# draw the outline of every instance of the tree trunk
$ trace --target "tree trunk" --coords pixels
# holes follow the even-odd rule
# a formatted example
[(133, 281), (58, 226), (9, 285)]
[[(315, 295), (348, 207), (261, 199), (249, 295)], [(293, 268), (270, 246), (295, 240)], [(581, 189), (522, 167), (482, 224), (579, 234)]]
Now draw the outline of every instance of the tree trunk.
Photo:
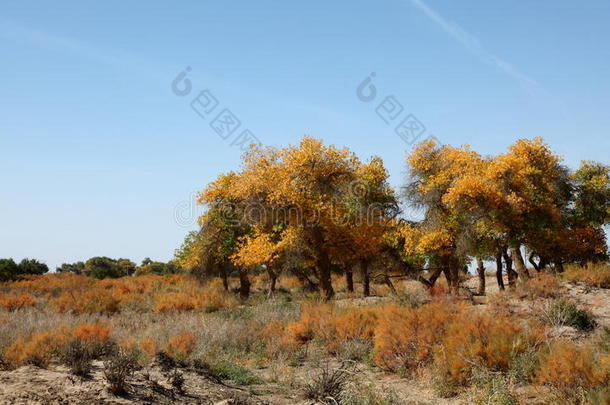
[(251, 285), (248, 277), (247, 270), (245, 269), (240, 268), (239, 270), (240, 288), (240, 297), (243, 301), (244, 300), (248, 299), (250, 292), (250, 287)]
[(278, 273), (271, 269), (268, 264), (268, 267), (267, 269), (270, 280), (270, 285), (268, 293), (268, 297), (270, 297), (274, 296), (276, 288), (277, 279), (278, 277)]
[(319, 282), (320, 292), (324, 300), (331, 300), (334, 296), (334, 291), (332, 286), (331, 271), (331, 263), (325, 251), (320, 251), (318, 256), (317, 263), (319, 278)]
[(397, 297), (398, 293), (390, 278), (386, 272), (383, 276), (385, 284), (387, 285), (393, 295)]
[(505, 287), (502, 275), (503, 266), (502, 259), (502, 252), (498, 251), (495, 258), (496, 260), (496, 277), (498, 285), (500, 291), (504, 291)]
[(435, 284), (437, 280), (443, 272), (443, 268), (441, 267), (437, 267), (439, 268), (434, 269), (431, 274), (429, 280), (428, 280), (431, 286), (431, 288), (434, 287)]
[(225, 265), (223, 265), (220, 270), (221, 272), (221, 276), (223, 284), (224, 289), (225, 291), (229, 291), (228, 273), (227, 269)]
[(506, 266), (506, 270), (508, 281), (509, 290), (510, 289), (515, 289), (516, 272), (512, 269), (513, 262), (510, 256), (509, 256), (507, 248), (506, 247), (502, 249), (502, 253)]
[(449, 287), (450, 292), (456, 296), (459, 292), (459, 275), (460, 269), (456, 259), (452, 257), (448, 257), (441, 260), (443, 270)]
[(529, 280), (530, 276), (526, 266), (525, 265), (521, 251), (520, 247), (511, 247), (510, 249), (512, 258), (514, 262), (516, 270), (522, 282)]
[(558, 273), (562, 273), (564, 272), (564, 268), (563, 263), (561, 259), (559, 259), (554, 262), (555, 271)]
[(366, 297), (370, 296), (370, 276), (368, 270), (368, 261), (364, 259), (360, 260), (360, 265), (361, 277), (363, 292), (363, 296)]
[(533, 252), (528, 256), (528, 260), (529, 262), (534, 268), (538, 274), (541, 270), (539, 264), (536, 263), (534, 259), (535, 254)]
[(346, 284), (346, 288), (348, 293), (353, 293), (354, 291), (353, 274), (352, 270), (346, 270), (345, 272)]
[(548, 264), (548, 262), (546, 258), (544, 257), (540, 257), (539, 265), (540, 271), (544, 271), (546, 268)]
[(485, 269), (483, 261), (480, 257), (476, 257), (477, 266), (477, 270), (479, 282), (478, 287), (478, 295), (485, 295), (485, 284), (486, 280), (485, 279)]

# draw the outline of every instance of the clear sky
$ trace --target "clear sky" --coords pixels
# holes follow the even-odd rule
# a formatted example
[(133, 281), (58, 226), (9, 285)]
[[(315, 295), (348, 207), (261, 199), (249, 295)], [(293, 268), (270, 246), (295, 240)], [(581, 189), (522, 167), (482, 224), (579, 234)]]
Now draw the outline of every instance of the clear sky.
[[(543, 136), (571, 167), (584, 158), (610, 163), (610, 45), (610, 1), (499, 1), (447, 0), (327, 1), (188, 1), (171, 3), (159, 1), (41, 1), (5, 0), (0, 3), (0, 257), (36, 257), (53, 266), (101, 255), (119, 258), (168, 260), (188, 230), (194, 229), (197, 211), (192, 202), (194, 193), (221, 172), (239, 168), (240, 146), (230, 144), (247, 128), (265, 145), (287, 145), (308, 134), (354, 150), (361, 158), (379, 154), (390, 171), (392, 184), (399, 187), (405, 176), (404, 158), (411, 146), (394, 132), (396, 125), (411, 113), (427, 129), (423, 136), (434, 135), (446, 144), (467, 144), (484, 153), (500, 153), (517, 138)], [(211, 128), (210, 122), (226, 107), (242, 124), (225, 140)], [(209, 116), (196, 114), (190, 103), (205, 89), (219, 103)], [(183, 97), (173, 93), (172, 81), (188, 66), (191, 92)], [(375, 100), (366, 102), (357, 97), (357, 87), (374, 71)], [(402, 105), (382, 103), (389, 96)]]

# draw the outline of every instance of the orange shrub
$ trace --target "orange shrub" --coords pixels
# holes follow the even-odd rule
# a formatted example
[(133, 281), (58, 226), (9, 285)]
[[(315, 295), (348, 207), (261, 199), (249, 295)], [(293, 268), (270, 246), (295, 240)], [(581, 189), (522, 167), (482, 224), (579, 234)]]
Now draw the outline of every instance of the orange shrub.
[(183, 311), (190, 311), (200, 308), (200, 303), (197, 297), (184, 293), (170, 293), (168, 294), (164, 294), (157, 296), (154, 309), (158, 312)]
[(295, 338), (294, 333), (283, 324), (277, 321), (272, 321), (264, 326), (258, 333), (257, 335), (265, 345), (268, 355), (272, 358), (281, 353), (293, 354), (298, 349), (299, 343)]
[(610, 365), (604, 361), (596, 363), (592, 350), (585, 347), (578, 346), (573, 343), (565, 341), (560, 341), (552, 345), (547, 355), (543, 357), (537, 376), (538, 382), (550, 386), (558, 392), (567, 397), (573, 397), (581, 390), (588, 390), (594, 388), (607, 382), (610, 375)]
[(562, 274), (568, 281), (577, 282), (583, 282), (596, 287), (603, 288), (610, 288), (610, 265), (603, 263), (596, 264), (590, 263), (583, 267), (576, 265), (567, 266), (566, 271)]
[(55, 355), (59, 354), (65, 345), (69, 342), (70, 338), (65, 328), (59, 328), (53, 331), (36, 333), (26, 340), (21, 336), (11, 345), (5, 349), (4, 356), (9, 362), (15, 366), (26, 363), (41, 366), (46, 366)]
[(532, 278), (525, 283), (522, 288), (527, 296), (531, 298), (554, 298), (559, 295), (561, 287), (557, 278), (550, 274), (543, 273)]
[(139, 345), (140, 349), (147, 357), (152, 358), (157, 352), (157, 345), (155, 341), (149, 338), (142, 338)]
[(167, 344), (166, 349), (167, 353), (171, 356), (175, 358), (183, 360), (187, 358), (189, 354), (193, 351), (197, 342), (197, 338), (194, 334), (187, 332), (183, 332), (178, 335), (170, 337)]
[(386, 308), (380, 318), (375, 331), (373, 353), (375, 362), (380, 368), (394, 372), (401, 371), (409, 371), (432, 360), (433, 347), (442, 339), (447, 324), (454, 316), (459, 307), (447, 300), (439, 300), (417, 308), (390, 306)]
[(538, 329), (532, 329), (529, 334), (515, 317), (500, 313), (486, 313), (478, 312), (474, 309), (470, 309), (461, 312), (452, 320), (441, 343), (435, 350), (435, 360), (440, 372), (454, 384), (465, 385), (470, 377), (474, 367), (481, 366), (493, 371), (507, 371), (515, 356), (542, 342), (542, 331)]
[(88, 289), (98, 281), (83, 275), (78, 275), (70, 273), (51, 273), (42, 275), (26, 275), (24, 280), (7, 283), (5, 285), (11, 289), (17, 291), (28, 292), (28, 293), (41, 295), (48, 294), (58, 294), (62, 292), (74, 291)]
[(24, 294), (19, 296), (6, 297), (0, 298), (0, 306), (10, 311), (15, 311), (13, 310), (21, 309), (27, 307), (32, 307), (36, 305), (37, 301), (34, 297), (28, 294)]
[(331, 327), (330, 323), (332, 318), (333, 308), (331, 304), (312, 302), (303, 305), (301, 312), (300, 320), (286, 326), (288, 330), (299, 344), (304, 344), (306, 343), (315, 337), (321, 337), (323, 338), (327, 336), (327, 332)]
[(119, 311), (119, 300), (114, 297), (111, 291), (101, 288), (98, 286), (84, 291), (64, 293), (51, 301), (51, 304), (56, 311), (61, 313), (68, 312), (77, 314), (82, 313), (101, 313), (112, 314)]
[(72, 331), (72, 334), (74, 338), (90, 343), (103, 343), (109, 340), (110, 333), (112, 329), (110, 325), (106, 325), (101, 323), (85, 323), (75, 327)]
[(382, 308), (361, 307), (363, 308), (349, 308), (344, 311), (330, 320), (329, 325), (329, 329), (325, 331), (325, 340), (327, 344), (327, 351), (334, 353), (340, 344), (352, 339), (364, 340), (372, 342)]
[(159, 293), (155, 298), (155, 304), (154, 309), (158, 312), (184, 311), (203, 310), (211, 312), (224, 308), (229, 308), (236, 305), (236, 299), (224, 290), (221, 280), (215, 280), (202, 288), (199, 285), (196, 281), (191, 280), (187, 283), (182, 283), (177, 285), (177, 291)]

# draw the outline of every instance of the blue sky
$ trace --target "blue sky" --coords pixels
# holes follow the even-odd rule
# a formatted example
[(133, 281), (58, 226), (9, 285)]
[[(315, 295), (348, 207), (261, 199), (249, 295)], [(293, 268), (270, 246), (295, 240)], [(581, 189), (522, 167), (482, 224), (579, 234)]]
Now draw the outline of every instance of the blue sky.
[[(192, 206), (193, 195), (219, 173), (238, 168), (241, 149), (231, 143), (241, 130), (248, 129), (266, 145), (287, 145), (308, 134), (340, 146), (348, 146), (363, 158), (380, 155), (390, 171), (392, 184), (399, 187), (405, 176), (404, 157), (411, 147), (394, 132), (395, 123), (388, 125), (376, 114), (377, 105), (390, 95), (404, 107), (398, 120), (412, 113), (426, 128), (425, 136), (434, 135), (447, 144), (467, 144), (484, 153), (500, 153), (517, 138), (543, 136), (571, 167), (584, 158), (609, 163), (610, 47), (606, 44), (609, 34), (610, 3), (606, 1), (563, 1), (545, 2), (421, 0), (280, 2), (276, 1), (187, 1), (170, 5), (166, 2), (84, 1), (43, 2), (6, 0), (0, 4), (0, 189), (0, 257), (37, 257), (52, 266), (100, 255), (168, 260), (188, 230), (195, 228), (196, 207)], [(210, 128), (210, 121), (223, 108), (229, 108), (242, 124), (226, 141)], [(205, 88), (220, 102), (212, 116), (200, 118), (189, 104)], [(170, 83), (189, 65), (192, 93), (182, 97), (173, 94)], [(356, 96), (357, 86), (373, 72), (377, 98), (365, 103)]]

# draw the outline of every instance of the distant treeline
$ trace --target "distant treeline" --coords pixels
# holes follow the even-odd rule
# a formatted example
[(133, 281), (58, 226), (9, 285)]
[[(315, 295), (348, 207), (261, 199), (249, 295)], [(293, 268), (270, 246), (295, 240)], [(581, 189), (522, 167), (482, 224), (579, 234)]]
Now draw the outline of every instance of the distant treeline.
[[(107, 257), (93, 257), (84, 262), (64, 263), (55, 270), (59, 273), (66, 272), (85, 275), (99, 279), (112, 278), (117, 278), (126, 276), (150, 274), (171, 274), (180, 273), (182, 270), (180, 266), (172, 262), (165, 263), (163, 262), (153, 261), (149, 258), (145, 258), (139, 266), (131, 260), (122, 258), (118, 259), (114, 259)], [(7, 259), (0, 259), (0, 282), (15, 280), (27, 275), (41, 275), (50, 271), (47, 265), (35, 259), (24, 259), (17, 264), (11, 257)]]

